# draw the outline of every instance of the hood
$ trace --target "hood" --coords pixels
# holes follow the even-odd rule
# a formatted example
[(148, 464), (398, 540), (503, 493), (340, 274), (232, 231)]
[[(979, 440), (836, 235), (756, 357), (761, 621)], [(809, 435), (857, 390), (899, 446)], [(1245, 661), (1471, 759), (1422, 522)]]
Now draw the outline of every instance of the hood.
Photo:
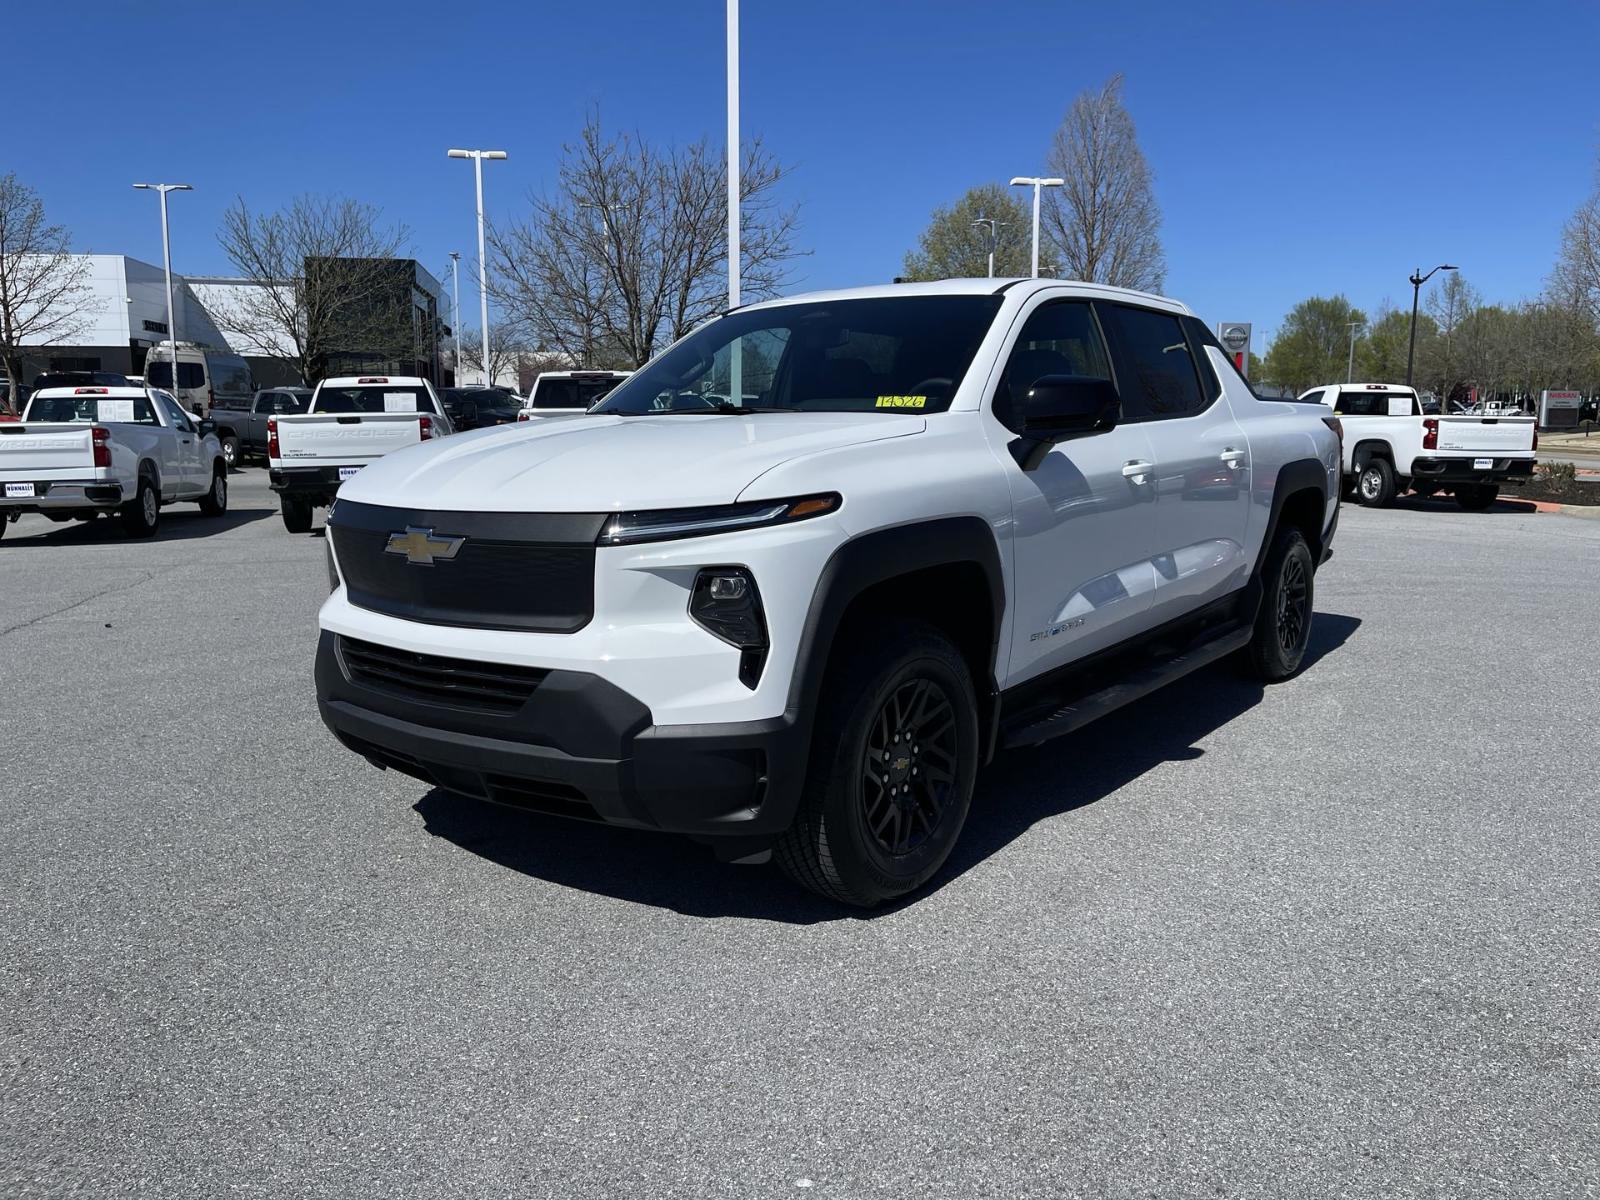
[[(923, 418), (905, 414), (872, 413), (781, 413), (555, 417), (455, 435), (389, 454), (343, 485), (339, 494), (363, 503), (448, 511), (594, 512), (731, 504), (761, 474), (791, 459), (874, 441), (916, 434), (927, 428)], [(815, 490), (827, 490), (827, 480), (819, 477)]]

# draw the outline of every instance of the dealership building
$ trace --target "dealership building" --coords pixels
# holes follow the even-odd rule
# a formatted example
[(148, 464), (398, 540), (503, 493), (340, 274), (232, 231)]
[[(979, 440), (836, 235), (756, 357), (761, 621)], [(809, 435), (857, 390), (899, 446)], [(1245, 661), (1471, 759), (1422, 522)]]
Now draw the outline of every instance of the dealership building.
[[(24, 384), (46, 371), (95, 370), (142, 376), (150, 348), (169, 339), (165, 277), (162, 268), (124, 255), (88, 254), (72, 256), (86, 265), (70, 335), (41, 346), (24, 346)], [(383, 319), (353, 322), (360, 344), (340, 344), (338, 331), (334, 331), (327, 366), (332, 374), (347, 369), (421, 375), (440, 385), (445, 379), (438, 345), (450, 330), (440, 319), (441, 286), (415, 259), (398, 259), (384, 263), (381, 286), (362, 308), (377, 308)], [(248, 296), (270, 285), (239, 278), (173, 275), (176, 339), (244, 356), (259, 388), (300, 383), (294, 350), (285, 336), (260, 330), (241, 318)], [(341, 260), (314, 260), (321, 275), (338, 271)]]

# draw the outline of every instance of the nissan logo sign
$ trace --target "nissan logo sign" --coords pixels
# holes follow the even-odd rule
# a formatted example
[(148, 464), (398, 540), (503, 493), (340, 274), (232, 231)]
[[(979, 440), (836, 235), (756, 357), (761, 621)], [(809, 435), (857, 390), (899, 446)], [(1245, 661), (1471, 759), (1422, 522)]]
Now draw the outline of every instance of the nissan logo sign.
[(1250, 333), (1247, 326), (1239, 325), (1230, 325), (1223, 328), (1220, 339), (1226, 348), (1233, 352), (1238, 353), (1247, 349), (1250, 341)]

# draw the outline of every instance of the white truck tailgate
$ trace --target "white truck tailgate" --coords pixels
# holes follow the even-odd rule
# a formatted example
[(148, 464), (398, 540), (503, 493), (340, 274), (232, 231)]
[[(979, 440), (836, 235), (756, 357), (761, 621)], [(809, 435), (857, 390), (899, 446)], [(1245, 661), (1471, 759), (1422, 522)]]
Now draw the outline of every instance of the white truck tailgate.
[(12, 482), (90, 477), (94, 470), (92, 426), (85, 424), (46, 423), (20, 424), (0, 423), (0, 479)]
[(1442, 452), (1457, 452), (1532, 453), (1535, 420), (1530, 417), (1488, 418), (1471, 416), (1441, 417), (1437, 449)]
[(365, 464), (395, 450), (416, 444), (421, 440), (419, 414), (413, 413), (311, 414), (278, 417), (277, 424), (280, 459), (284, 466), (323, 464)]

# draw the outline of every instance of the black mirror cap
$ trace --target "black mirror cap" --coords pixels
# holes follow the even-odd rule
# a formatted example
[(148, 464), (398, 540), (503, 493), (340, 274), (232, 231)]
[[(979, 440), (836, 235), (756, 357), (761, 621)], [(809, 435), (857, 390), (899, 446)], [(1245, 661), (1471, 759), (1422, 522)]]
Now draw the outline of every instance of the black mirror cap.
[(1107, 431), (1115, 426), (1120, 414), (1120, 401), (1114, 384), (1108, 379), (1073, 375), (1048, 375), (1035, 380), (1022, 400), (1023, 433), (1031, 437), (1063, 438)]

